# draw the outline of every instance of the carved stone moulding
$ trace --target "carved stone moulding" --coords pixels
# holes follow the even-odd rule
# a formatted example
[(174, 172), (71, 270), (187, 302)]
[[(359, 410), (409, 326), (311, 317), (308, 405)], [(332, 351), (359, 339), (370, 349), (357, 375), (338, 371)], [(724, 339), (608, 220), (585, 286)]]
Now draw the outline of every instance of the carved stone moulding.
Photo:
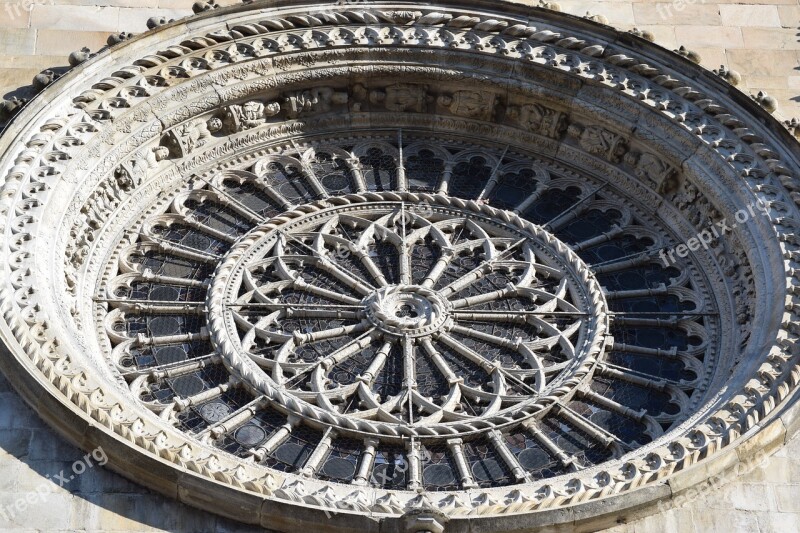
[(775, 445), (793, 429), (791, 408), (797, 382), (798, 145), (752, 100), (685, 58), (594, 22), (506, 2), (461, 1), (428, 5), (377, 3), (319, 7), (298, 2), (253, 2), (158, 26), (81, 63), (49, 86), (14, 119), (0, 141), (1, 335), (9, 353), (0, 364), (23, 396), (60, 432), (87, 449), (103, 445), (114, 469), (133, 480), (198, 507), (275, 530), (354, 531), (518, 531), (542, 526), (599, 528), (646, 512), (692, 483)]

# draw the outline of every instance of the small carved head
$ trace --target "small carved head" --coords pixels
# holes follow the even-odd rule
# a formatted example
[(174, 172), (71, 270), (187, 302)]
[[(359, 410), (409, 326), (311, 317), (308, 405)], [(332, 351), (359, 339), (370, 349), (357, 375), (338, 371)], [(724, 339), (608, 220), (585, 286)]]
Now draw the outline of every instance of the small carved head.
[(146, 24), (149, 29), (154, 29), (167, 24), (170, 22), (166, 17), (162, 16), (153, 17), (149, 18)]
[(571, 137), (580, 138), (582, 134), (584, 129), (581, 125), (575, 124), (570, 124), (567, 129), (567, 134)]
[(359, 83), (353, 86), (352, 90), (353, 96), (356, 100), (360, 100), (362, 101), (368, 99), (368, 90), (364, 85)]
[(623, 159), (625, 163), (633, 167), (637, 165), (639, 161), (639, 153), (632, 151), (625, 154)]
[(438, 97), (437, 102), (438, 104), (443, 106), (446, 107), (450, 106), (453, 102), (453, 97), (448, 95), (442, 95)]
[(37, 91), (40, 91), (55, 81), (59, 77), (54, 71), (50, 70), (45, 70), (39, 74), (34, 77), (32, 83), (34, 87)]
[(213, 117), (207, 121), (207, 127), (210, 133), (220, 132), (223, 128), (223, 120), (217, 117)]
[(671, 172), (664, 180), (661, 184), (659, 188), (659, 192), (663, 195), (668, 195), (677, 192), (680, 187), (680, 180), (678, 174), (675, 172)]
[(279, 102), (273, 101), (266, 104), (265, 108), (264, 113), (266, 117), (271, 117), (279, 114), (281, 110), (281, 106)]
[(164, 146), (158, 146), (153, 148), (154, 153), (156, 161), (162, 161), (168, 158), (170, 154), (169, 148)]
[(133, 189), (135, 185), (133, 180), (127, 170), (119, 167), (115, 173), (116, 183), (118, 188), (123, 191), (127, 192)]

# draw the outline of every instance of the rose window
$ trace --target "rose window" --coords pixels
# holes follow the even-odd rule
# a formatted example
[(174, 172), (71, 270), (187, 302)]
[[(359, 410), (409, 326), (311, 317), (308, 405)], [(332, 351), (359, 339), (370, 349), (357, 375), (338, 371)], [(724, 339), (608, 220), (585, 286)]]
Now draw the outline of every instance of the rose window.
[(780, 125), (715, 75), (632, 35), (546, 10), (507, 2), (477, 0), (468, 6), (359, 3), (323, 6), (261, 1), (207, 11), (136, 37), (75, 67), (19, 113), (0, 136), (0, 335), (7, 349), (0, 366), (24, 396), (55, 429), (87, 448), (102, 446), (115, 470), (140, 483), (203, 509), (278, 531), (518, 531), (542, 526), (595, 528), (620, 522), (764, 449), (773, 450), (795, 426), (792, 405), (798, 379), (799, 147)]

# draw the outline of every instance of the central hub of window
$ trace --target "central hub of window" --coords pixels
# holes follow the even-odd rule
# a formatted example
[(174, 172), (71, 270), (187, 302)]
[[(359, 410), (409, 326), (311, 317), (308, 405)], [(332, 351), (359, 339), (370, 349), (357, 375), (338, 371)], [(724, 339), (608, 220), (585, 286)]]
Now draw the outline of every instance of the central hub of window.
[(392, 285), (378, 289), (364, 300), (364, 304), (366, 315), (369, 321), (386, 334), (392, 335), (418, 337), (431, 334), (441, 329), (448, 323), (449, 313), (451, 307), (448, 301), (436, 292), (422, 286), (410, 285)]

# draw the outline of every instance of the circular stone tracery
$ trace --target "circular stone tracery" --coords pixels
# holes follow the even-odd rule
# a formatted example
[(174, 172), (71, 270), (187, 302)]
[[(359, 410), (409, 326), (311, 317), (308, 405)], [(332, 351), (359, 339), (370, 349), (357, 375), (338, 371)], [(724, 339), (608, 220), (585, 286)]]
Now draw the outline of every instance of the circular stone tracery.
[[(489, 430), (497, 424), (519, 423), (585, 381), (601, 354), (607, 328), (606, 305), (601, 288), (584, 262), (553, 235), (511, 213), (446, 197), (372, 193), (368, 199), (355, 196), (336, 199), (347, 207), (332, 207), (325, 202), (302, 207), (253, 229), (222, 259), (209, 292), (209, 317), (212, 338), (228, 364), (254, 387), (294, 413), (390, 439), (399, 435), (449, 435)], [(392, 353), (402, 354), (402, 387), (383, 397), (370, 389)], [(335, 376), (337, 369), (372, 346), (379, 349), (356, 384), (342, 384)], [(503, 350), (502, 354), (489, 355), (465, 344), (471, 338)], [(498, 336), (504, 324), (517, 324), (514, 335)], [(476, 326), (490, 324), (500, 328), (494, 334), (475, 330)], [(484, 419), (480, 426), (464, 425), (474, 418)], [(457, 430), (432, 424), (458, 423)], [(327, 411), (319, 414), (311, 403)]]
[[(25, 110), (0, 141), (2, 150), (0, 332), (13, 357), (0, 358), (0, 365), (59, 430), (90, 447), (102, 444), (116, 468), (146, 485), (174, 494), (195, 505), (281, 530), (297, 529), (289, 515), (311, 530), (418, 530), (417, 513), (429, 510), (455, 530), (517, 530), (568, 516), (595, 519), (601, 505), (613, 523), (699, 461), (707, 473), (763, 444), (730, 450), (755, 434), (784, 437), (777, 416), (795, 394), (800, 336), (796, 289), (800, 252), (797, 183), (798, 145), (752, 103), (697, 66), (637, 39), (585, 21), (511, 3), (475, 0), (467, 6), (451, 2), (410, 12), (408, 3), (329, 6), (260, 2), (210, 12), (119, 45), (63, 77)], [(407, 287), (423, 287), (432, 263), (464, 244), (452, 261), (466, 275), (493, 251), (468, 244), (505, 238), (494, 233), (507, 226), (550, 243), (539, 251), (554, 263), (551, 279), (574, 281), (574, 294), (551, 284), (515, 295), (519, 305), (479, 308), (475, 298), (519, 284), (520, 270), (493, 270), (459, 294), (413, 298)], [(368, 210), (348, 218), (348, 236), (265, 244), (284, 250), (278, 270), (235, 261), (231, 249), (257, 257), (255, 229), (376, 202), (395, 203), (374, 220)], [(447, 199), (456, 218), (471, 210), (494, 222), (488, 234), (460, 241), (455, 227), (412, 248), (410, 281), (388, 252), (397, 249), (410, 222), (396, 206), (434, 204)], [(692, 251), (692, 239), (758, 201), (765, 213)], [(526, 316), (553, 294), (587, 316)], [(341, 316), (301, 317), (266, 313), (271, 300), (328, 313), (332, 304)], [(422, 334), (429, 304), (443, 324), (418, 336), (397, 333), (402, 325)], [(335, 262), (371, 287), (345, 283), (327, 268)], [(597, 293), (573, 254), (594, 273), (606, 301), (581, 298)], [(355, 339), (365, 346), (352, 356), (340, 351)], [(384, 287), (378, 314), (366, 308)], [(341, 336), (317, 340), (318, 332), (333, 329)], [(602, 331), (603, 304), (609, 307), (606, 336)], [(586, 347), (603, 337), (597, 357)], [(562, 250), (537, 227), (573, 250)], [(334, 258), (326, 264), (308, 248)]]

